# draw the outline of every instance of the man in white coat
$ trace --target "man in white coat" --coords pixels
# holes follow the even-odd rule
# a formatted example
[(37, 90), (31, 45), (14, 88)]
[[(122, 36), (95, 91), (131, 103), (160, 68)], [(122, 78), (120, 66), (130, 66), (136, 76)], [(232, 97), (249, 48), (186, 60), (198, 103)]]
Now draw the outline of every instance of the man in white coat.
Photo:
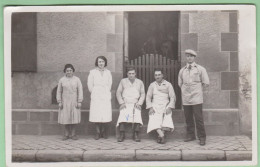
[(147, 129), (147, 133), (148, 133), (154, 130), (158, 133), (158, 137), (157, 142), (163, 144), (166, 142), (165, 139), (165, 131), (169, 131), (173, 132), (174, 128), (172, 117), (172, 111), (175, 107), (176, 98), (175, 93), (173, 87), (171, 83), (163, 79), (164, 75), (161, 69), (156, 69), (154, 74), (155, 80), (153, 83), (151, 83), (148, 89), (146, 99), (146, 109), (149, 109), (149, 120)]
[(185, 118), (187, 126), (187, 138), (183, 141), (187, 142), (192, 141), (196, 139), (195, 130), (196, 126), (197, 135), (200, 141), (199, 145), (204, 146), (206, 143), (206, 134), (204, 125), (203, 114), (203, 88), (206, 89), (208, 88), (210, 81), (206, 69), (194, 62), (197, 56), (197, 54), (194, 50), (188, 49), (185, 52), (187, 63), (180, 71), (178, 77), (178, 84), (181, 89), (182, 95), (182, 100), (184, 111)]
[(118, 143), (124, 141), (125, 135), (125, 128), (126, 124), (130, 123), (132, 124), (134, 133), (133, 134), (133, 138), (136, 142), (140, 142), (139, 132), (140, 130), (140, 126), (143, 125), (141, 114), (141, 107), (145, 99), (145, 91), (143, 82), (139, 79), (136, 78), (136, 72), (134, 68), (128, 68), (127, 70), (127, 74), (128, 78), (126, 78), (122, 79), (117, 90), (116, 95), (118, 101), (120, 105), (120, 114), (118, 119), (117, 126), (119, 126), (120, 135), (118, 139)]

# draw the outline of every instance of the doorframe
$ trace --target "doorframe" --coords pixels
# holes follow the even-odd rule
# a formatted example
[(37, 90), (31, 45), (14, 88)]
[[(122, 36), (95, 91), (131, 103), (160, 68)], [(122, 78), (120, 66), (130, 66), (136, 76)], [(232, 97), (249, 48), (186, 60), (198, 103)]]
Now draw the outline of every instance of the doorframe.
[[(128, 18), (129, 16), (128, 12), (124, 12), (123, 15), (123, 63), (123, 77), (127, 77), (126, 74), (126, 61), (130, 60), (129, 59), (129, 51), (128, 53), (129, 45), (129, 22)], [(181, 11), (179, 11), (178, 28), (178, 60), (177, 58), (179, 68), (177, 69), (181, 69)], [(182, 104), (181, 91), (179, 87), (178, 86), (178, 75), (176, 75), (177, 80), (173, 83), (172, 84), (174, 88), (174, 84), (177, 84), (176, 88), (177, 87), (178, 87), (176, 91), (176, 89), (174, 89), (176, 96), (177, 100), (176, 106), (178, 106), (179, 107), (175, 109), (182, 109)], [(178, 74), (179, 72), (180, 71), (176, 72)], [(177, 96), (178, 94), (179, 96), (178, 98)]]

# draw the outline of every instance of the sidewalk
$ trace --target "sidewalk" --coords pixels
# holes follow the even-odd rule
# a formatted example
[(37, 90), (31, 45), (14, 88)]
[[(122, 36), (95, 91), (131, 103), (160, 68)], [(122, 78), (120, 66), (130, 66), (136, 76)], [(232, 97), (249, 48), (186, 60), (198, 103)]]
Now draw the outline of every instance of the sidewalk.
[(111, 136), (107, 139), (94, 140), (92, 136), (79, 136), (79, 140), (74, 141), (70, 139), (66, 141), (61, 140), (62, 136), (42, 136), (20, 135), (13, 135), (12, 148), (13, 149), (12, 156), (12, 160), (15, 162), (51, 162), (74, 161), (206, 161), (224, 161), (252, 160), (252, 141), (246, 136), (208, 136), (206, 146), (200, 146), (198, 140), (184, 143), (182, 139), (168, 139), (167, 144), (158, 144), (152, 139), (144, 139), (140, 142), (135, 142), (131, 139), (127, 139), (123, 142), (117, 142), (116, 138)]

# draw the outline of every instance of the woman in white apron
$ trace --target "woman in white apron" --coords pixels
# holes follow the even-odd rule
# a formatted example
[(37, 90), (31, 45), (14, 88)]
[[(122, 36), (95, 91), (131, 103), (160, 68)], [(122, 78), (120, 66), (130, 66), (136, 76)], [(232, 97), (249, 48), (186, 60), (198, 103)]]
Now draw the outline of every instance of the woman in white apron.
[(88, 88), (91, 94), (90, 110), (89, 117), (89, 121), (95, 123), (96, 129), (96, 133), (95, 138), (97, 141), (100, 137), (107, 138), (107, 126), (109, 126), (105, 123), (108, 123), (112, 121), (112, 115), (111, 96), (112, 76), (110, 71), (104, 67), (108, 66), (107, 65), (107, 60), (104, 56), (100, 56), (96, 58), (96, 68), (90, 71), (90, 73), (88, 77)]
[(65, 76), (60, 79), (58, 84), (57, 91), (57, 95), (56, 97), (59, 104), (58, 121), (59, 124), (65, 125), (65, 133), (62, 140), (66, 140), (70, 138), (77, 141), (78, 137), (76, 135), (75, 128), (76, 124), (79, 124), (81, 120), (81, 104), (83, 100), (83, 91), (81, 82), (79, 78), (73, 75), (74, 71), (75, 71), (74, 67), (70, 64), (66, 64), (64, 70)]

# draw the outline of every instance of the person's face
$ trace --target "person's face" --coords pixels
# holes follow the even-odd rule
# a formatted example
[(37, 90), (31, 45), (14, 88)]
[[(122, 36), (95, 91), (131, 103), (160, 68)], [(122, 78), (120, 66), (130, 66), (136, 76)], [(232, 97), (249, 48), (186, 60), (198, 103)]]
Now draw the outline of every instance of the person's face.
[(190, 64), (194, 62), (195, 60), (195, 56), (188, 53), (186, 53), (187, 62)]
[(72, 77), (74, 72), (73, 73), (73, 69), (71, 68), (66, 68), (65, 72), (67, 77)]
[(128, 71), (127, 75), (130, 80), (131, 80), (135, 79), (136, 75), (136, 74), (135, 70), (130, 70), (132, 71)]
[(161, 71), (155, 71), (155, 72), (154, 76), (156, 81), (159, 82), (161, 82), (163, 79), (163, 75)]
[(102, 59), (98, 58), (98, 67), (102, 69), (105, 67), (105, 61)]

